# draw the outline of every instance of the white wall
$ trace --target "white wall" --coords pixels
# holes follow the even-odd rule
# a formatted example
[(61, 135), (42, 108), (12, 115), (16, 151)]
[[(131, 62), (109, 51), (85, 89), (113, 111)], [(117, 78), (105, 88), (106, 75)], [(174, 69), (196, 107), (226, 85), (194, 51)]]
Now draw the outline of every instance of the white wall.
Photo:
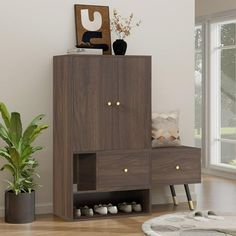
[[(84, 1), (60, 0), (26, 0), (22, 1), (14, 0), (0, 0), (0, 100), (5, 102), (11, 110), (20, 111), (25, 122), (29, 122), (32, 117), (40, 113), (45, 113), (47, 117), (45, 121), (51, 127), (39, 139), (36, 143), (45, 146), (44, 151), (37, 155), (40, 162), (39, 172), (41, 176), (40, 183), (44, 186), (37, 190), (37, 212), (50, 212), (52, 204), (52, 89), (52, 59), (53, 55), (63, 54), (75, 45), (75, 38), (73, 4), (78, 3), (104, 5), (109, 5), (111, 9), (116, 8), (123, 14), (133, 13), (142, 20), (141, 26), (135, 29), (132, 35), (127, 39), (128, 45), (127, 54), (152, 55), (153, 61), (153, 87), (152, 91), (153, 103), (153, 110), (158, 111), (180, 110), (181, 115), (180, 122), (180, 128), (183, 144), (188, 145), (193, 145), (194, 101), (194, 46), (193, 42), (194, 28), (194, 0), (152, 0), (148, 1), (138, 0), (95, 0)], [(163, 188), (155, 191), (153, 198), (154, 203), (170, 201), (170, 192)], [(3, 180), (8, 174), (0, 172), (0, 208), (3, 209), (5, 184)]]
[(232, 10), (236, 9), (236, 1), (234, 0), (195, 0), (196, 8), (196, 17), (202, 16), (209, 15), (220, 12), (225, 11)]

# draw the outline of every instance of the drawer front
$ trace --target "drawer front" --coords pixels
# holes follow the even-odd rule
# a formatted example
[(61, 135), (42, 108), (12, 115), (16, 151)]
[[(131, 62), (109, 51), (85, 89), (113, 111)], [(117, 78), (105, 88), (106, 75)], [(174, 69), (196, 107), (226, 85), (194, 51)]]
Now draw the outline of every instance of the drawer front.
[(120, 190), (135, 189), (150, 188), (150, 157), (149, 153), (126, 153), (104, 154), (100, 153), (98, 157), (97, 182), (97, 190)]
[(159, 184), (180, 184), (197, 183), (201, 182), (201, 153), (200, 149), (196, 148), (174, 148), (162, 148), (156, 149), (151, 152), (152, 170), (152, 185)]

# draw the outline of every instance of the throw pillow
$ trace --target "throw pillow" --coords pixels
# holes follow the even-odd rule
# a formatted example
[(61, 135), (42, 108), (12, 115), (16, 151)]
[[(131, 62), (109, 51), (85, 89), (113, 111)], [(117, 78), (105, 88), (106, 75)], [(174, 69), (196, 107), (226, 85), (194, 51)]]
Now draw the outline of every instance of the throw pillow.
[(175, 111), (174, 112), (162, 113), (153, 113), (152, 116), (152, 146), (153, 148), (157, 147), (170, 146), (177, 146), (181, 145), (179, 131), (179, 112)]

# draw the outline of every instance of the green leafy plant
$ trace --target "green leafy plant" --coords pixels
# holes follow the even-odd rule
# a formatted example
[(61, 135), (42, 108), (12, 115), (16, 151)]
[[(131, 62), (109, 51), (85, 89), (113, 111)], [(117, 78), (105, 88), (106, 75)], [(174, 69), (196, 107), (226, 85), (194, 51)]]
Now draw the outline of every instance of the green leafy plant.
[(27, 127), (24, 131), (22, 127), (21, 117), (20, 114), (16, 112), (9, 113), (7, 108), (4, 103), (0, 103), (0, 112), (2, 117), (3, 123), (0, 122), (0, 137), (6, 144), (5, 148), (0, 148), (0, 156), (8, 162), (2, 166), (1, 171), (7, 170), (11, 173), (13, 177), (13, 181), (6, 181), (9, 183), (8, 190), (13, 191), (16, 195), (22, 192), (30, 192), (35, 189), (38, 185), (34, 180), (34, 176), (39, 176), (36, 172), (36, 168), (38, 165), (38, 161), (32, 157), (32, 154), (42, 149), (42, 147), (38, 146), (34, 147), (33, 143), (40, 133), (49, 127), (38, 123), (43, 119), (44, 115), (40, 115), (33, 119), (31, 123)]

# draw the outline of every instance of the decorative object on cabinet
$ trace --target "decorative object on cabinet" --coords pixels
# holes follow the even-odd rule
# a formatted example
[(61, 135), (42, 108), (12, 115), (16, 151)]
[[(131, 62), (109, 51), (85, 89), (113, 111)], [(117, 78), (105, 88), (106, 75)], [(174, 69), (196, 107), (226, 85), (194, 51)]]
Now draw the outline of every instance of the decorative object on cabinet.
[(122, 39), (116, 39), (113, 43), (113, 50), (115, 54), (116, 55), (125, 55), (127, 48), (127, 42)]
[[(54, 214), (68, 220), (80, 220), (101, 217), (115, 217), (125, 215), (136, 215), (149, 213), (151, 209), (150, 200), (150, 171), (151, 127), (151, 56), (132, 56), (66, 55), (54, 57), (54, 133), (54, 159), (53, 163), (54, 169), (53, 185), (54, 191), (53, 199)], [(80, 209), (85, 206), (91, 209), (95, 205), (111, 203), (114, 207), (123, 202), (136, 202), (142, 206), (142, 212), (132, 211), (128, 213), (119, 212), (113, 214), (101, 215), (96, 213), (93, 217), (82, 215), (78, 217), (73, 213), (73, 209)]]
[(39, 122), (43, 119), (44, 115), (37, 116), (28, 126), (23, 132), (22, 128), (21, 115), (17, 112), (10, 113), (4, 103), (0, 103), (0, 111), (4, 125), (0, 123), (0, 136), (6, 145), (4, 148), (0, 149), (0, 156), (4, 158), (7, 162), (0, 170), (8, 170), (12, 176), (13, 180), (11, 181), (7, 181), (9, 184), (7, 191), (5, 193), (5, 221), (8, 223), (29, 223), (34, 221), (35, 217), (35, 189), (38, 185), (33, 178), (36, 176), (40, 176), (36, 173), (36, 169), (38, 166), (38, 161), (31, 155), (43, 148), (39, 146), (33, 146), (34, 141), (43, 130), (48, 128), (48, 125), (40, 125)]
[(85, 5), (76, 4), (74, 7), (75, 9), (76, 36), (77, 44), (77, 48), (86, 48), (103, 49), (103, 54), (111, 54), (111, 47), (110, 28), (109, 11), (109, 7), (105, 6)]
[(153, 113), (152, 116), (152, 146), (153, 148), (157, 147), (168, 146), (179, 146), (181, 145), (179, 131), (179, 112), (177, 111), (172, 111), (174, 112), (162, 113)]
[(72, 48), (74, 49), (70, 49), (66, 52), (69, 54), (78, 54), (82, 55), (86, 54), (91, 55), (103, 55), (103, 51), (102, 49), (88, 48)]
[(129, 16), (130, 17), (125, 18), (120, 15), (115, 8), (113, 11), (113, 16), (111, 22), (111, 30), (115, 32), (118, 38), (114, 43), (113, 41), (113, 50), (116, 56), (117, 55), (125, 55), (127, 47), (127, 43), (124, 40), (124, 38), (128, 37), (130, 35), (131, 31), (132, 28), (137, 27), (141, 24), (141, 21), (139, 21), (135, 23), (132, 21), (134, 20), (133, 18), (134, 16), (132, 12)]

